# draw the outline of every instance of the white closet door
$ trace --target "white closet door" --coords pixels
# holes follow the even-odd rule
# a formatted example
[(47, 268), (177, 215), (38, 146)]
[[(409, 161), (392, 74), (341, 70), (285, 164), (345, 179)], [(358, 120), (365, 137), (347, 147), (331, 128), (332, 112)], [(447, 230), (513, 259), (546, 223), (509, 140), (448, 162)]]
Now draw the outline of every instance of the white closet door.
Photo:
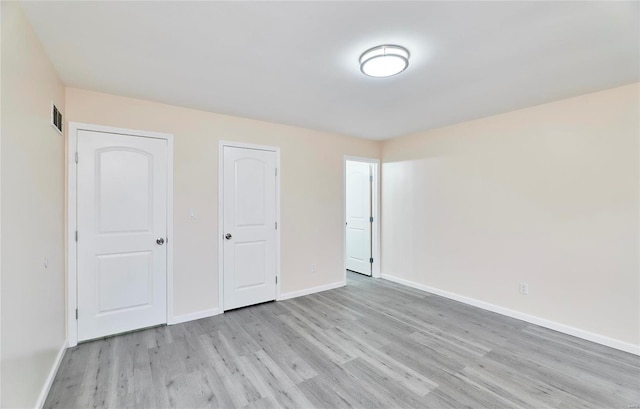
[(82, 130), (78, 132), (78, 303), (78, 340), (81, 341), (166, 323), (167, 259), (166, 245), (167, 215), (168, 151), (167, 140)]
[(370, 276), (371, 272), (372, 240), (371, 222), (372, 212), (371, 201), (372, 197), (371, 180), (371, 164), (362, 162), (347, 161), (346, 172), (346, 269)]
[(223, 154), (223, 207), (223, 234), (224, 248), (223, 252), (224, 310), (232, 309), (273, 300), (276, 296), (276, 152), (225, 146)]

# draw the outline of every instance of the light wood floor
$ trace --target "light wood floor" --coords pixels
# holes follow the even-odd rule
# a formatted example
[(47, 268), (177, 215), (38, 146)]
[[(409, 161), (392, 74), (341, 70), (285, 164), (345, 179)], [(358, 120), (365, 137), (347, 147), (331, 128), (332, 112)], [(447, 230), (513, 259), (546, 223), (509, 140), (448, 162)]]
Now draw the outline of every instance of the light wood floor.
[(304, 408), (381, 407), (424, 408), (475, 407), (479, 408), (544, 407), (638, 408), (640, 403), (640, 357), (625, 353), (392, 283), (349, 273), (347, 287), (282, 302), (265, 304), (229, 312), (215, 317), (168, 327), (162, 327), (83, 344), (67, 351), (44, 408), (86, 408), (101, 407), (124, 408), (198, 408), (202, 407), (241, 408)]

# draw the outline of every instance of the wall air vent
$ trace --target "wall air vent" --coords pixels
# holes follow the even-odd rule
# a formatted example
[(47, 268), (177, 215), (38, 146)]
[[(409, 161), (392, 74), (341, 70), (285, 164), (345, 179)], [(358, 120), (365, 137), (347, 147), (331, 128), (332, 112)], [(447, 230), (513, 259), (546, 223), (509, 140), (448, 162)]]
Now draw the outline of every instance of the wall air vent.
[(62, 114), (52, 102), (51, 107), (52, 107), (51, 122), (52, 126), (61, 134), (63, 133), (63, 119)]

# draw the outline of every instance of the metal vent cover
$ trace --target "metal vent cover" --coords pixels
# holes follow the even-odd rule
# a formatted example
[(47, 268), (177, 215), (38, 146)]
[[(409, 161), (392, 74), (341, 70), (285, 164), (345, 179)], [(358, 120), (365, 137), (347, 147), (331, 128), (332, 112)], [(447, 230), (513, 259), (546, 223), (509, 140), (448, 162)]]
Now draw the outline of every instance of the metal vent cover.
[(63, 119), (62, 114), (58, 109), (52, 101), (51, 108), (52, 106), (52, 111), (51, 122), (52, 126), (57, 129), (57, 130), (61, 135), (63, 132)]

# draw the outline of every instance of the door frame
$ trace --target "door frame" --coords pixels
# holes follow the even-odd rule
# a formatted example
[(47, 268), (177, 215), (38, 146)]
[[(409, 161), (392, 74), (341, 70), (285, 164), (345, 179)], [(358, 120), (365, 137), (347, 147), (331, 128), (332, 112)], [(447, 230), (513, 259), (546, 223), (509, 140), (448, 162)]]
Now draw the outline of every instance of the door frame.
[(276, 230), (276, 276), (277, 278), (275, 300), (279, 300), (281, 292), (280, 262), (281, 252), (281, 234), (280, 211), (280, 200), (281, 196), (280, 185), (281, 172), (280, 159), (280, 148), (276, 146), (261, 145), (230, 141), (219, 140), (218, 165), (218, 258), (219, 294), (218, 313), (224, 313), (224, 243), (223, 239), (224, 211), (224, 147), (231, 147), (275, 152), (276, 156), (276, 167), (277, 171), (276, 180), (276, 222), (278, 227)]
[(75, 239), (75, 233), (77, 229), (77, 164), (75, 160), (78, 140), (78, 131), (82, 130), (123, 135), (133, 137), (141, 137), (167, 140), (168, 155), (167, 196), (167, 237), (166, 241), (167, 249), (167, 293), (166, 324), (174, 324), (173, 305), (173, 243), (174, 239), (173, 210), (173, 174), (174, 140), (172, 134), (137, 130), (74, 122), (69, 122), (67, 129), (68, 136), (66, 153), (67, 189), (66, 241), (67, 245), (66, 258), (66, 293), (67, 337), (69, 347), (77, 346), (78, 340), (78, 327), (76, 317), (76, 311), (78, 303), (77, 285), (78, 261), (77, 243)]
[(346, 231), (347, 215), (346, 203), (347, 185), (347, 161), (368, 163), (374, 165), (373, 169), (372, 198), (373, 214), (374, 220), (372, 228), (372, 237), (373, 241), (372, 252), (372, 257), (374, 261), (372, 265), (372, 278), (381, 278), (380, 247), (380, 159), (353, 156), (345, 155), (343, 163), (343, 244), (343, 267), (345, 283), (347, 276), (347, 265), (346, 261), (347, 255)]

